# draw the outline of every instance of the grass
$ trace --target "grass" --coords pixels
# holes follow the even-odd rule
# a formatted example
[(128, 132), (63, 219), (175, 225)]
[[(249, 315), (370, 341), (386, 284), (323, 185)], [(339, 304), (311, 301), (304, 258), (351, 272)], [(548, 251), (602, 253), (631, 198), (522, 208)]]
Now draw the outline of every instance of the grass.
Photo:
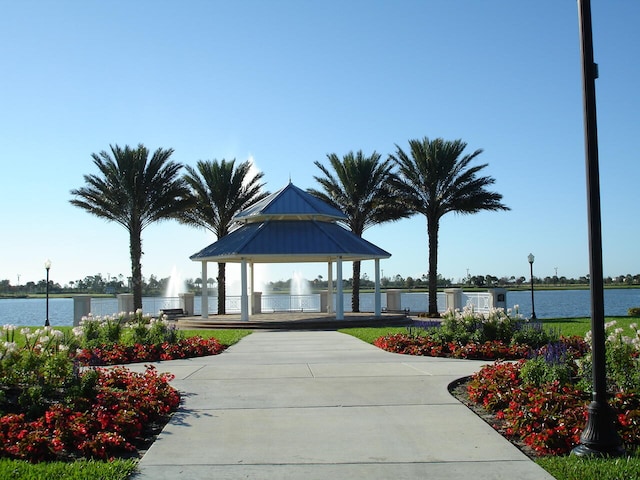
[(199, 336), (206, 339), (214, 337), (220, 341), (224, 345), (229, 346), (235, 344), (243, 338), (251, 333), (251, 330), (229, 329), (210, 330), (206, 329), (200, 329), (196, 330), (180, 330), (187, 337)]
[(551, 456), (538, 459), (535, 462), (552, 475), (558, 480), (640, 480), (640, 457), (634, 456), (611, 459), (582, 458), (574, 456), (564, 456), (558, 457)]
[[(577, 335), (583, 337), (587, 331), (591, 330), (591, 318), (572, 318), (570, 319), (560, 318), (558, 319), (546, 319), (542, 320), (544, 326), (549, 327), (558, 328), (561, 334), (566, 336)], [(632, 323), (640, 323), (640, 318), (636, 317), (622, 316), (616, 317), (606, 317), (604, 322), (616, 321), (618, 326), (627, 330)]]
[(389, 334), (406, 333), (407, 331), (406, 327), (379, 327), (377, 328), (347, 328), (338, 330), (339, 332), (351, 335), (364, 341), (364, 342), (372, 344), (375, 339)]
[(62, 462), (48, 462), (33, 464), (24, 461), (0, 459), (0, 478), (6, 479), (25, 480), (125, 480), (136, 470), (137, 460), (116, 460), (108, 462), (81, 460), (70, 463)]

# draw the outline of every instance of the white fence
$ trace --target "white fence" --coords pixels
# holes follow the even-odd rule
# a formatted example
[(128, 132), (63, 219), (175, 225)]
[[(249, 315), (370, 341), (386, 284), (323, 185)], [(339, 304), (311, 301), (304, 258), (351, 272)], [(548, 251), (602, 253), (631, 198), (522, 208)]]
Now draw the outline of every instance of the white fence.
[[(443, 312), (450, 308), (455, 309), (470, 305), (477, 312), (487, 312), (493, 307), (506, 307), (506, 291), (497, 288), (486, 292), (464, 292), (460, 289), (446, 289), (445, 292), (439, 292), (437, 302), (439, 312)], [(288, 312), (320, 312), (322, 307), (321, 293), (305, 295), (263, 294), (260, 299), (261, 311), (265, 313)], [(428, 292), (397, 291), (381, 292), (381, 306), (384, 312), (389, 307), (395, 311), (406, 311), (416, 314), (428, 311)], [(180, 308), (180, 299), (176, 297), (143, 297), (143, 312), (154, 315), (163, 309)], [(90, 298), (89, 311), (95, 316), (105, 316), (119, 313), (118, 300), (114, 298)], [(374, 312), (374, 293), (360, 293), (360, 312)], [(241, 296), (226, 296), (226, 313), (239, 313), (241, 309)], [(217, 296), (209, 296), (208, 303), (209, 314), (217, 314)], [(201, 304), (200, 297), (194, 297), (192, 315), (201, 315)], [(351, 312), (351, 293), (344, 293), (344, 312)], [(336, 311), (336, 295), (333, 299), (333, 311)]]

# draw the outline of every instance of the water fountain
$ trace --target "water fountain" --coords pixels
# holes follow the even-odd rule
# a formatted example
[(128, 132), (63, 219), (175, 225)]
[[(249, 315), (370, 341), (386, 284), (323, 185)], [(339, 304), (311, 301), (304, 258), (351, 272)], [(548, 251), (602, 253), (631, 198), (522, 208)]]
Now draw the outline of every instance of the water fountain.
[(292, 310), (301, 311), (307, 309), (308, 311), (308, 303), (311, 292), (310, 282), (304, 278), (300, 272), (294, 270), (290, 285), (290, 309)]
[(174, 266), (171, 271), (171, 275), (167, 284), (166, 290), (164, 295), (165, 299), (163, 308), (179, 308), (179, 294), (186, 292), (186, 283), (181, 277), (176, 267)]

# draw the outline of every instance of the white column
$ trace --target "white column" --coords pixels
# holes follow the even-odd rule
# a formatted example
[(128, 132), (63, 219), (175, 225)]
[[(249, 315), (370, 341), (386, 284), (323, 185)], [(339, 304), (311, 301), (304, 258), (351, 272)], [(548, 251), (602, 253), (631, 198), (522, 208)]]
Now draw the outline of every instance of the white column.
[(255, 272), (254, 271), (255, 267), (253, 262), (252, 262), (250, 263), (249, 264), (250, 271), (249, 290), (248, 297), (252, 299), (252, 300), (249, 304), (250, 309), (249, 311), (249, 315), (253, 315), (254, 314), (253, 303), (254, 281)]
[(249, 313), (247, 287), (248, 289), (247, 280), (247, 261), (243, 258), (241, 262), (241, 321), (249, 321)]
[(329, 260), (328, 267), (328, 298), (327, 313), (332, 315), (333, 311), (333, 301), (334, 297), (333, 290), (333, 275), (332, 266), (333, 262)]
[(201, 301), (201, 317), (207, 320), (208, 316), (208, 287), (207, 266), (207, 262), (202, 260), (202, 269), (201, 276), (202, 280)]
[(380, 280), (380, 261), (377, 257), (375, 260), (375, 279), (374, 302), (374, 314), (376, 317), (381, 316), (381, 303)]
[(337, 290), (336, 294), (337, 298), (336, 305), (336, 320), (344, 320), (344, 301), (343, 288), (342, 265), (342, 257), (338, 257), (337, 262)]

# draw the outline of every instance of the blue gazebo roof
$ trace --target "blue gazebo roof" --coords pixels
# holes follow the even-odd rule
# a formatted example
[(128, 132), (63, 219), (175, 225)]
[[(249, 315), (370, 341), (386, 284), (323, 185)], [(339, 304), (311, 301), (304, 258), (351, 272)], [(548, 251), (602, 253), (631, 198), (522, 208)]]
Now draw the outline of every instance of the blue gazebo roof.
[(238, 214), (234, 219), (242, 225), (234, 231), (189, 257), (194, 261), (231, 262), (239, 262), (244, 259), (253, 263), (280, 263), (325, 262), (341, 258), (346, 261), (389, 258), (391, 254), (335, 223), (347, 219), (343, 213), (290, 183), (287, 186)]

